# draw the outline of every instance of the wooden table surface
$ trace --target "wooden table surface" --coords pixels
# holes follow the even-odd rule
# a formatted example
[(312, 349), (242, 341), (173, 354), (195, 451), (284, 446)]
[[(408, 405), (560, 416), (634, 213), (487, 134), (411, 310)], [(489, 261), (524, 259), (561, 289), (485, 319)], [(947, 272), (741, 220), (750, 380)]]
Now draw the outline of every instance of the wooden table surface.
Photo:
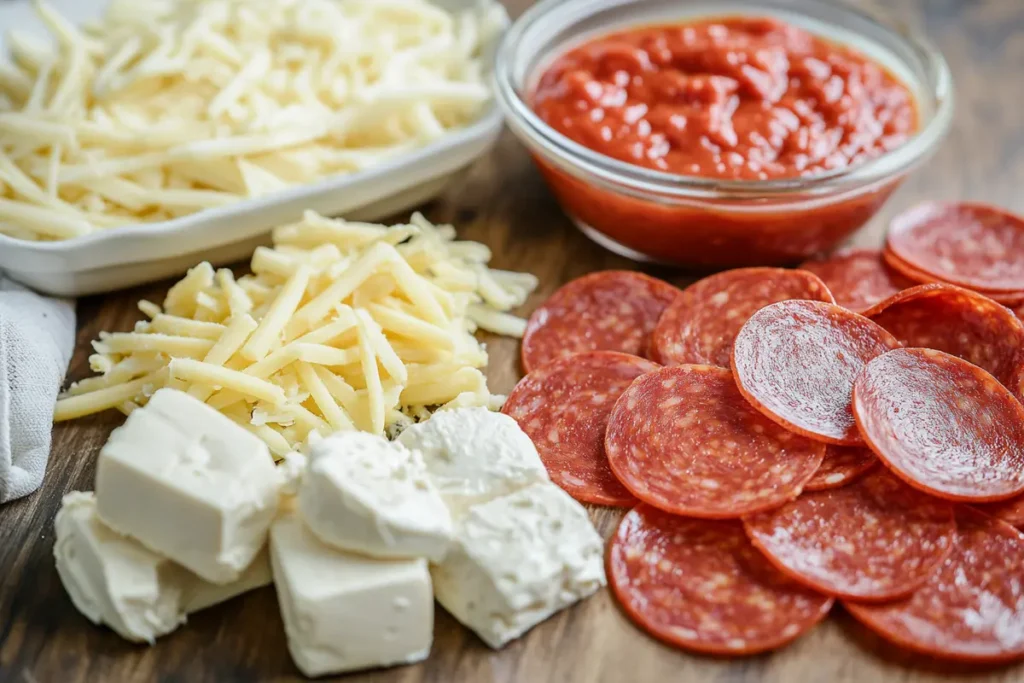
[[(65, 491), (92, 488), (95, 456), (112, 429), (122, 421), (119, 413), (56, 426), (49, 472), (40, 492), (0, 508), (0, 682), (28, 683), (289, 681), (299, 677), (288, 656), (273, 588), (264, 588), (191, 617), (187, 625), (150, 647), (129, 644), (107, 629), (93, 626), (75, 610), (59, 582), (52, 559), (53, 519)], [(902, 681), (1024, 681), (1024, 666), (978, 670), (911, 657), (879, 642), (839, 609), (809, 635), (776, 654), (732, 660), (695, 656), (665, 647), (640, 632), (623, 616), (605, 590), (556, 616), (499, 652), (493, 652), (438, 607), (433, 655), (424, 664), (349, 676), (346, 681), (389, 683), (514, 681), (523, 683), (699, 681), (703, 682)], [(885, 4), (905, 21), (926, 31), (950, 61), (957, 85), (957, 113), (953, 130), (939, 153), (901, 188), (878, 218), (855, 238), (856, 244), (879, 245), (886, 217), (922, 198), (984, 200), (1024, 211), (1024, 77), (1024, 0), (903, 0)], [(462, 237), (484, 242), (494, 250), (496, 267), (532, 271), (541, 278), (541, 288), (522, 310), (526, 313), (561, 283), (592, 270), (635, 266), (589, 242), (566, 220), (516, 140), (507, 132), (491, 155), (474, 166), (468, 177), (423, 210), (434, 221), (455, 223)], [(77, 352), (70, 368), (69, 381), (87, 376), (88, 343), (101, 330), (128, 330), (139, 316), (133, 304), (141, 297), (161, 300), (166, 284), (80, 301)], [(509, 390), (518, 377), (515, 341), (490, 339), (490, 382), (497, 393)], [(621, 513), (597, 508), (592, 517), (607, 537)], [(659, 270), (654, 272), (682, 285), (686, 275)], [(513, 15), (529, 4), (528, 0), (507, 0)]]

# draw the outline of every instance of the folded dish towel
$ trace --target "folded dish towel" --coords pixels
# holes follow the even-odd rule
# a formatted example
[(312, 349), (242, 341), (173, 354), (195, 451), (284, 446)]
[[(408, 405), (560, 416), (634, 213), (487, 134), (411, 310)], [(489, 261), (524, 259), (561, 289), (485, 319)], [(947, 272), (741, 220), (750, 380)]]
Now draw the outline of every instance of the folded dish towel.
[(52, 421), (54, 405), (73, 351), (75, 334), (75, 302), (44, 297), (0, 276), (0, 504), (22, 497), (36, 490), (42, 482), (51, 446)]

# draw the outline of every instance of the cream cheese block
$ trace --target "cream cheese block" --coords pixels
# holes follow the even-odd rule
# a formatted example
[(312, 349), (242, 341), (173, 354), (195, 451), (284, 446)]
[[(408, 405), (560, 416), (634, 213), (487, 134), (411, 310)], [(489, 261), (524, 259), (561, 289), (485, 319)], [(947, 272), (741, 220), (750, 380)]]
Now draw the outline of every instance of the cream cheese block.
[(513, 492), (535, 483), (549, 481), (549, 477), (533, 443), (511, 417), (482, 408), (463, 408), (436, 412), (429, 420), (407, 427), (396, 441), (422, 453), (429, 477), (442, 495), (454, 518), (458, 519), (472, 506)]
[(209, 583), (169, 560), (149, 550), (136, 541), (116, 533), (101, 523), (97, 516), (95, 496), (88, 492), (72, 492), (65, 496), (56, 518), (56, 538), (54, 552), (58, 574), (75, 607), (93, 623), (107, 625), (121, 636), (131, 641), (152, 643), (156, 638), (172, 631), (186, 621), (186, 615), (225, 601), (247, 591), (270, 583), (271, 577), (268, 552), (262, 551), (236, 582), (220, 585)]
[(290, 652), (297, 667), (308, 677), (421, 661), (428, 656), (432, 642), (433, 624), (433, 596), (426, 560), (381, 560), (336, 550), (322, 544), (294, 513), (285, 513), (271, 528), (270, 543), (273, 574)]
[(235, 581), (227, 584), (213, 584), (183, 569), (189, 576), (190, 580), (186, 582), (182, 590), (182, 609), (188, 615), (219, 604), (237, 596), (272, 583), (272, 575), (268, 544), (263, 547), (250, 564)]
[(281, 496), (289, 499), (297, 496), (308, 465), (308, 459), (306, 455), (296, 451), (292, 451), (283, 455), (281, 459), (276, 466), (279, 482)]
[(268, 529), (278, 509), (280, 479), (268, 449), (260, 439), (209, 406), (178, 390), (162, 389), (155, 393), (145, 407), (132, 412), (123, 426), (115, 430), (100, 453), (95, 486), (99, 517), (112, 529), (139, 540), (143, 545), (177, 562), (212, 583), (229, 583), (237, 580), (266, 542)]
[(455, 539), (443, 562), (431, 568), (436, 599), (459, 621), (477, 633), (484, 642), (496, 650), (556, 612), (593, 593), (605, 583), (602, 541), (581, 505), (552, 483), (540, 483), (471, 508), (457, 525)]
[(299, 509), (308, 527), (323, 543), (338, 549), (356, 552), (379, 558), (409, 558), (424, 557), (432, 561), (440, 561), (452, 537), (452, 521), (448, 510), (439, 493), (430, 481), (421, 455), (383, 437), (359, 432), (340, 432), (311, 445), (310, 461), (299, 491)]

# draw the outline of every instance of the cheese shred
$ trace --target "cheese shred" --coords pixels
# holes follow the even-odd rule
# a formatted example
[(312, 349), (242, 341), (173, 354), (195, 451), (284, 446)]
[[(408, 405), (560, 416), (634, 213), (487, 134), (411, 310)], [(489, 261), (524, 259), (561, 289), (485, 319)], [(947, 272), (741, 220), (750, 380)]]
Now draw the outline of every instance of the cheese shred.
[[(79, 382), (57, 401), (55, 421), (71, 419), (113, 408), (127, 409), (145, 405), (150, 395), (162, 386), (174, 386), (211, 405), (264, 440), (276, 455), (301, 447), (314, 433), (323, 436), (337, 430), (355, 429), (389, 435), (439, 408), (471, 405), (495, 407), (502, 399), (490, 393), (484, 372), (488, 357), (484, 345), (472, 334), (477, 328), (520, 337), (526, 322), (510, 312), (538, 285), (533, 275), (492, 271), (479, 258), (490, 253), (456, 241), (452, 226), (434, 226), (417, 213), (407, 225), (386, 226), (350, 223), (307, 212), (301, 221), (274, 230), (274, 247), (259, 249), (253, 256), (252, 273), (238, 277), (202, 262), (169, 290), (162, 306), (143, 300), (138, 306), (146, 316), (132, 332), (100, 333), (93, 365), (100, 376)], [(250, 310), (231, 302), (248, 292), (260, 292), (261, 303)], [(256, 268), (269, 263), (294, 263), (295, 268)], [(320, 242), (330, 234), (329, 250)]]
[[(76, 28), (43, 0), (32, 0), (52, 39), (46, 42), (14, 29), (7, 41), (8, 55), (0, 55), (0, 234), (30, 240), (63, 240), (122, 225), (159, 222), (364, 169), (406, 154), (478, 119), (492, 97), (486, 78), (486, 48), (507, 22), (507, 15), (495, 0), (486, 0), (454, 14), (423, 0), (111, 0), (101, 20)], [(236, 290), (225, 306), (238, 313), (247, 303)], [(266, 343), (258, 335), (249, 354), (260, 355)], [(350, 233), (373, 236), (357, 224)]]

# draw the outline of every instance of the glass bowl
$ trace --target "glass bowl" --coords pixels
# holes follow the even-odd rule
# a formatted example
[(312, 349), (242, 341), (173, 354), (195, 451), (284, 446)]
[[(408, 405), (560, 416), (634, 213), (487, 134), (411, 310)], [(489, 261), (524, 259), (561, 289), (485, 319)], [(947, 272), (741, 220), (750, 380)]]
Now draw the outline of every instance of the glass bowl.
[[(954, 101), (951, 74), (943, 57), (923, 39), (890, 20), (875, 17), (838, 0), (543, 0), (523, 14), (505, 36), (497, 52), (494, 77), (497, 96), (511, 130), (525, 144), (564, 210), (585, 234), (606, 248), (632, 259), (701, 268), (791, 264), (836, 247), (874, 215), (907, 174), (931, 155), (949, 130)], [(850, 167), (808, 177), (761, 180), (724, 180), (672, 174), (627, 164), (584, 147), (553, 129), (534, 113), (527, 101), (541, 75), (555, 58), (589, 39), (635, 26), (678, 23), (700, 18), (741, 14), (776, 17), (832, 41), (853, 47), (886, 67), (910, 89), (918, 103), (919, 129), (906, 143), (885, 154)]]

